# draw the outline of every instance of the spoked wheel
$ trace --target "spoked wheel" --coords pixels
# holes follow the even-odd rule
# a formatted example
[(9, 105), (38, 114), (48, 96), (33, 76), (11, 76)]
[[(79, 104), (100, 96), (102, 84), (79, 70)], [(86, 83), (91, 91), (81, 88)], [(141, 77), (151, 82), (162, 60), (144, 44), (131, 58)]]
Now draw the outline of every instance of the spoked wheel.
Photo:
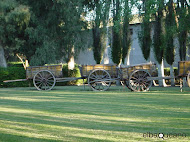
[(187, 83), (190, 88), (190, 70), (187, 76)]
[(129, 86), (132, 91), (140, 92), (141, 91), (145, 91), (149, 90), (149, 89), (152, 85), (152, 81), (147, 79), (147, 77), (151, 77), (151, 76), (148, 71), (144, 70), (136, 70), (132, 72), (129, 78)]
[(56, 80), (54, 76), (50, 71), (46, 70), (42, 70), (42, 71), (37, 72), (34, 77), (33, 79), (33, 83), (35, 87), (39, 90), (50, 90), (55, 86)]
[(101, 69), (98, 69), (94, 70), (89, 74), (88, 79), (88, 85), (95, 91), (106, 91), (111, 85), (111, 77), (109, 73), (105, 70)]

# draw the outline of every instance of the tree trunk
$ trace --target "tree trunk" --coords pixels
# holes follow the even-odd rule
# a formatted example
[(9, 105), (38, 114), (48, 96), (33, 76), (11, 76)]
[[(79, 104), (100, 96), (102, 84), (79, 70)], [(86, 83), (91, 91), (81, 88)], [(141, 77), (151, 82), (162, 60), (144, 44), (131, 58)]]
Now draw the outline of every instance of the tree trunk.
[(68, 68), (69, 70), (73, 70), (75, 65), (74, 56), (74, 45), (73, 45), (70, 50), (69, 57)]
[(173, 65), (170, 65), (170, 77), (172, 77), (171, 82), (171, 86), (175, 86), (175, 81), (174, 74)]
[(127, 54), (127, 57), (125, 59), (125, 63), (123, 64), (128, 65), (130, 65), (130, 49)]
[[(158, 64), (158, 77), (164, 77), (164, 67), (163, 58), (161, 64)], [(167, 86), (165, 82), (165, 79), (161, 79), (160, 81), (159, 79), (159, 86), (162, 87), (166, 87)]]
[(1, 41), (0, 44), (0, 67), (2, 67), (6, 68), (7, 67), (7, 63), (5, 59), (4, 52), (4, 50), (1, 44)]

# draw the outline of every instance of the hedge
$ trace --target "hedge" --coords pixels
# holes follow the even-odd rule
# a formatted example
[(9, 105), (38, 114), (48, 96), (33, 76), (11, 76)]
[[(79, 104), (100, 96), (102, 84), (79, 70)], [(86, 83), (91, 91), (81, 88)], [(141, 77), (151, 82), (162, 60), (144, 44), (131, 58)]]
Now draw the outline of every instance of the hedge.
[(25, 87), (29, 86), (29, 81), (23, 82), (17, 82), (7, 83), (3, 83), (4, 80), (11, 80), (20, 79), (24, 79), (26, 78), (25, 69), (22, 67), (16, 67), (12, 66), (10, 67), (4, 68), (0, 68), (0, 87)]

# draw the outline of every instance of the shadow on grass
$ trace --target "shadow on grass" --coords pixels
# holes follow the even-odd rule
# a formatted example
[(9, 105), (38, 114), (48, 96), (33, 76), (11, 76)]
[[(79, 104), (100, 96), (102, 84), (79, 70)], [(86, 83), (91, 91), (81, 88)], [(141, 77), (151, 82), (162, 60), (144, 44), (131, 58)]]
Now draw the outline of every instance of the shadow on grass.
[(49, 139), (49, 140), (44, 138), (43, 140), (43, 138), (39, 138), (29, 137), (21, 135), (8, 134), (4, 133), (1, 132), (0, 135), (0, 140), (2, 140), (4, 142), (35, 142), (33, 141), (38, 142), (61, 142), (58, 140)]
[[(58, 138), (53, 139), (53, 137), (47, 138), (40, 138), (40, 135), (37, 137), (30, 135), (32, 136), (24, 136), (21, 134), (12, 134), (2, 133), (1, 131), (0, 136), (0, 140), (4, 142), (56, 142), (71, 141), (82, 141), (80, 142), (84, 141), (95, 142), (101, 141), (100, 139), (92, 138), (88, 138), (80, 136), (76, 137), (78, 136), (66, 136), (62, 139), (63, 138), (59, 138), (59, 140), (54, 140)], [(112, 141), (106, 140), (103, 141), (106, 142), (110, 142)]]
[[(175, 89), (167, 91), (165, 90), (157, 91), (157, 88), (151, 92), (140, 93), (116, 91), (117, 92), (101, 92), (79, 91), (82, 88), (74, 87), (63, 87), (65, 90), (54, 90), (46, 92), (35, 91), (24, 89), (20, 90), (10, 89), (8, 92), (6, 89), (0, 91), (0, 132), (5, 129), (1, 136), (8, 140), (8, 132), (11, 136), (10, 140), (21, 139), (21, 141), (23, 137), (23, 141), (28, 138), (32, 141), (38, 140), (47, 141), (56, 140), (61, 141), (64, 137), (66, 141), (80, 141), (96, 141), (100, 140), (107, 141), (112, 141), (102, 136), (103, 135), (112, 136), (121, 138), (125, 138), (126, 133), (137, 133), (142, 134), (148, 132), (157, 133), (161, 132), (165, 133), (172, 132), (190, 134), (188, 125), (190, 116), (189, 101), (189, 94), (185, 93), (178, 95), (178, 93)], [(43, 135), (47, 135), (47, 139), (42, 139)], [(96, 138), (99, 136), (104, 138)], [(26, 135), (25, 132), (29, 132)], [(120, 133), (117, 135), (114, 133)]]

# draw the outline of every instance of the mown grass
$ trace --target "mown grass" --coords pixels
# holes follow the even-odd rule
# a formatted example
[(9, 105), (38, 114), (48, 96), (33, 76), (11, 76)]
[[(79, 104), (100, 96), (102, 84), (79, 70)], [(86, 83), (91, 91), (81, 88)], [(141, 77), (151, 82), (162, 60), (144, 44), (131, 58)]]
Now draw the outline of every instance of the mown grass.
[[(178, 87), (172, 88), (168, 88), (152, 87), (150, 91), (148, 92), (139, 93), (131, 92), (125, 88), (112, 86), (109, 91), (103, 92), (92, 92), (87, 86), (84, 91), (83, 87), (71, 86), (66, 86), (62, 87), (55, 87), (55, 89), (47, 92), (37, 91), (33, 88), (4, 88), (0, 89), (0, 142), (52, 142), (56, 141), (91, 142), (102, 141), (106, 142), (119, 141), (127, 142), (146, 141), (166, 141), (170, 142), (177, 141), (190, 141), (190, 88), (184, 88), (184, 92), (181, 93)], [(146, 134), (150, 132), (151, 134), (165, 133), (164, 139), (157, 137), (150, 137)], [(185, 136), (180, 136), (175, 134), (185, 134)]]

